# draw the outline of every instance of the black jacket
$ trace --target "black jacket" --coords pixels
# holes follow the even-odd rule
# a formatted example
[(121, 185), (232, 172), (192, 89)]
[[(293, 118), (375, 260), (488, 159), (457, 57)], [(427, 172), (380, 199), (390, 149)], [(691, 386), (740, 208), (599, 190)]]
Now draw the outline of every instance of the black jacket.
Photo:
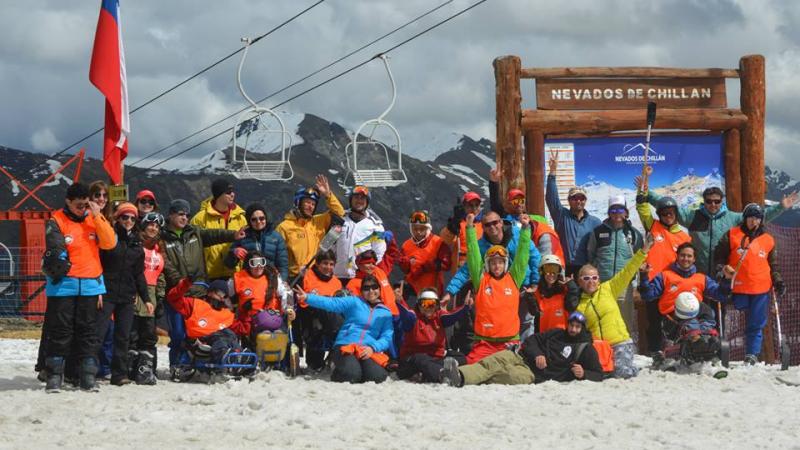
[(118, 303), (134, 303), (137, 293), (146, 302), (150, 302), (144, 271), (144, 249), (136, 231), (129, 233), (119, 224), (115, 224), (114, 228), (117, 235), (117, 244), (113, 250), (100, 250), (100, 259), (102, 264), (106, 293), (103, 297), (103, 301)]
[[(526, 339), (520, 352), (526, 363), (534, 373), (536, 383), (551, 380), (564, 382), (571, 381), (576, 379), (571, 369), (573, 364), (580, 364), (584, 370), (584, 379), (594, 381), (600, 381), (604, 378), (598, 355), (592, 344), (592, 338), (585, 329), (575, 338), (570, 337), (566, 330), (556, 328), (543, 333), (538, 333)], [(547, 367), (541, 370), (536, 367), (535, 358), (542, 355), (546, 357)]]

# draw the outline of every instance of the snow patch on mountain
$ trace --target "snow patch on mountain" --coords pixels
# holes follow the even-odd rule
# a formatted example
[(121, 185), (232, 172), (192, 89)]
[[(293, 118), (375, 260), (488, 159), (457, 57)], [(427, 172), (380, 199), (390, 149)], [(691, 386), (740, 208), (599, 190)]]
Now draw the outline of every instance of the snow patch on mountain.
[(474, 185), (479, 186), (487, 182), (471, 168), (460, 164), (451, 164), (449, 165), (441, 165), (440, 169), (455, 176), (459, 177), (470, 183)]
[(449, 131), (431, 135), (405, 139), (406, 144), (403, 150), (408, 155), (423, 161), (431, 161), (441, 154), (459, 147), (464, 135), (460, 133)]
[(490, 168), (494, 168), (496, 165), (496, 161), (481, 153), (480, 152), (472, 151), (471, 153), (475, 156), (477, 157), (487, 164)]
[(184, 169), (180, 169), (180, 172), (187, 174), (200, 174), (198, 173), (225, 171), (228, 167), (227, 158), (223, 150), (216, 150), (202, 158), (194, 164)]

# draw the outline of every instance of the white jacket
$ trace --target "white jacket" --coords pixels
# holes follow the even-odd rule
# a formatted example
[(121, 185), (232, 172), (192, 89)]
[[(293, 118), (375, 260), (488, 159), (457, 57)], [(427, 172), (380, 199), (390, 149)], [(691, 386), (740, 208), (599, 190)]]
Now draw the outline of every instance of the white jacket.
[(341, 236), (337, 240), (335, 248), (336, 258), (336, 264), (334, 270), (334, 275), (340, 278), (354, 278), (357, 268), (354, 257), (367, 250), (373, 250), (376, 254), (379, 263), (387, 248), (383, 236), (385, 230), (381, 219), (373, 210), (367, 209), (365, 217), (358, 222), (354, 222), (350, 215), (350, 209), (346, 212)]

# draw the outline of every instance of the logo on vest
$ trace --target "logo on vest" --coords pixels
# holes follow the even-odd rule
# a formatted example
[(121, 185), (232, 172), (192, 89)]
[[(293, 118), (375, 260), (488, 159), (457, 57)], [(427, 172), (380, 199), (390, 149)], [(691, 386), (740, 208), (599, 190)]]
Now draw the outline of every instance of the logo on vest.
[(504, 294), (507, 296), (511, 296), (512, 294), (512, 289), (510, 288), (504, 288)]
[(675, 284), (671, 284), (670, 288), (670, 292), (674, 292), (678, 290), (678, 286)]
[(766, 258), (766, 253), (762, 248), (760, 251), (759, 249), (758, 256), (761, 258)]
[(94, 233), (89, 233), (88, 236), (89, 239), (93, 241), (96, 241), (97, 239), (97, 235)]
[(205, 319), (201, 319), (197, 322), (199, 327), (204, 328), (207, 326), (207, 320)]
[(654, 239), (656, 242), (660, 242), (664, 241), (664, 237), (660, 234), (656, 234), (655, 236), (654, 234)]
[(248, 296), (252, 295), (252, 290), (248, 288), (243, 291), (244, 296)]
[(558, 309), (556, 310), (555, 311), (555, 316), (559, 316), (559, 317), (564, 315), (564, 314), (563, 310), (559, 309)]
[(489, 286), (487, 286), (484, 291), (486, 295), (492, 295), (492, 288)]
[(570, 346), (566, 346), (563, 348), (561, 353), (564, 358), (569, 358), (572, 352), (572, 347)]
[(74, 240), (72, 236), (70, 235), (65, 235), (64, 237), (65, 243), (66, 245), (70, 245), (73, 241)]

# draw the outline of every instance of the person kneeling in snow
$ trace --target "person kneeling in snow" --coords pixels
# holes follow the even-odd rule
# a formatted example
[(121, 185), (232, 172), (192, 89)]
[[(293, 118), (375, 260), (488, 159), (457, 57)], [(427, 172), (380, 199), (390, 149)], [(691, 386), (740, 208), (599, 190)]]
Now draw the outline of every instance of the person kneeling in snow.
[(521, 347), (512, 346), (507, 350), (488, 356), (477, 363), (459, 367), (453, 358), (445, 358), (442, 378), (452, 386), (460, 387), (464, 385), (489, 384), (529, 384), (533, 382), (540, 383), (548, 380), (563, 381), (584, 380), (601, 381), (604, 377), (597, 353), (592, 344), (592, 338), (586, 329), (586, 318), (580, 312), (574, 312), (569, 316), (567, 330), (557, 328), (531, 336), (525, 340)]
[(203, 344), (210, 346), (211, 363), (221, 364), (227, 353), (242, 350), (239, 341), (239, 336), (248, 336), (251, 329), (251, 317), (247, 308), (241, 309), (238, 318), (234, 313), (228, 297), (228, 282), (224, 280), (216, 280), (209, 285), (205, 298), (185, 297), (186, 292), (191, 288), (192, 282), (190, 278), (184, 278), (168, 293), (167, 300), (174, 310), (181, 315), (185, 322), (186, 333), (191, 345), (199, 348)]
[(389, 360), (387, 353), (392, 345), (393, 335), (393, 321), (391, 311), (382, 303), (380, 282), (373, 275), (366, 275), (361, 281), (360, 290), (361, 296), (329, 297), (306, 293), (299, 285), (295, 287), (296, 298), (299, 304), (306, 302), (308, 306), (344, 315), (344, 322), (337, 336), (334, 346), (333, 354), (334, 370), (331, 376), (331, 381), (357, 383), (372, 381), (378, 383), (383, 382), (389, 375), (385, 368)]

